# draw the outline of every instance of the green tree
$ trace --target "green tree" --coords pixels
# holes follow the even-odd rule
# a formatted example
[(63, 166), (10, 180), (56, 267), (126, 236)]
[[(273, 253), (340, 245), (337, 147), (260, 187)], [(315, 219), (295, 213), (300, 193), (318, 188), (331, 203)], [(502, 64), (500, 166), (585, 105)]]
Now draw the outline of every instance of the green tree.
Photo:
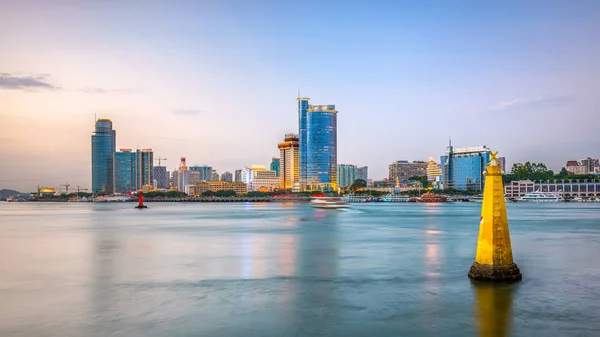
[(367, 183), (365, 180), (361, 179), (356, 179), (352, 184), (350, 187), (351, 190), (357, 190), (361, 188), (365, 188), (367, 187)]
[(427, 187), (429, 183), (427, 179), (427, 176), (413, 176), (415, 177), (410, 177), (409, 180), (415, 181), (419, 181), (421, 184), (423, 188), (425, 188)]

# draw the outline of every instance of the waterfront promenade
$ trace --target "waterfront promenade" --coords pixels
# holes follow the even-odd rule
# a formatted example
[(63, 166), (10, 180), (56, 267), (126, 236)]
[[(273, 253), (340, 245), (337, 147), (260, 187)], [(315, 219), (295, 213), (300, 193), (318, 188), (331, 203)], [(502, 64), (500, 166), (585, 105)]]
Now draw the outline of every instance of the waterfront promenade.
[(305, 203), (152, 203), (146, 211), (133, 210), (130, 203), (0, 203), (0, 208), (0, 316), (0, 336), (427, 336), (497, 336), (596, 336), (600, 334), (600, 260), (594, 257), (600, 250), (600, 204), (566, 203), (542, 204), (509, 203), (508, 209), (514, 257), (523, 274), (522, 283), (494, 286), (472, 283), (466, 275), (475, 257), (481, 203), (427, 204), (358, 204), (347, 210), (318, 210)]

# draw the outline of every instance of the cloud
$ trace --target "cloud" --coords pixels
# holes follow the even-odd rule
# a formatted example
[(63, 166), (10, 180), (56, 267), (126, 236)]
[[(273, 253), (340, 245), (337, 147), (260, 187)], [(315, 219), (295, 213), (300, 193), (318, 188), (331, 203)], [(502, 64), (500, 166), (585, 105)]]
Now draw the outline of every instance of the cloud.
[(517, 99), (510, 101), (500, 103), (491, 109), (497, 111), (503, 111), (519, 109), (529, 109), (552, 108), (557, 108), (567, 106), (573, 103), (575, 99), (571, 96), (557, 96), (541, 97), (543, 96), (527, 99)]
[(19, 90), (25, 90), (29, 91), (38, 90), (57, 90), (62, 89), (48, 81), (49, 74), (39, 74), (32, 76), (19, 76), (13, 75), (6, 73), (0, 73), (0, 89)]
[(186, 109), (182, 109), (178, 110), (173, 110), (172, 113), (176, 115), (187, 116), (195, 116), (204, 113), (204, 112), (200, 110)]
[(115, 93), (133, 91), (130, 89), (108, 89), (92, 87), (87, 87), (82, 89), (81, 90), (81, 91), (86, 93), (93, 94), (100, 94)]

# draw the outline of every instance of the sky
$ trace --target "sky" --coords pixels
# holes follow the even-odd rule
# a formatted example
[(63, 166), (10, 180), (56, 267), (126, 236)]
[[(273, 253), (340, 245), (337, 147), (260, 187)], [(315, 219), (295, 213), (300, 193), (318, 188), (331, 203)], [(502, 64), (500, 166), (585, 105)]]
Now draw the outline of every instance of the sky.
[(178, 166), (180, 157), (186, 157), (189, 165), (211, 165), (220, 173), (239, 169), (246, 165), (269, 165), (286, 133), (298, 131), (297, 95), (310, 97), (310, 104), (335, 104), (338, 111), (338, 164), (368, 165), (371, 180), (388, 176), (388, 165), (397, 160), (440, 160), (451, 137), (454, 147), (486, 145), (507, 158), (507, 163), (531, 161), (544, 163), (556, 171), (569, 160), (600, 156), (600, 1), (293, 1), (122, 1), (0, 0), (0, 187), (32, 192), (38, 186), (58, 186), (66, 183), (83, 188), (91, 188), (91, 138), (95, 118), (110, 118), (117, 133), (117, 148), (152, 148), (171, 171)]

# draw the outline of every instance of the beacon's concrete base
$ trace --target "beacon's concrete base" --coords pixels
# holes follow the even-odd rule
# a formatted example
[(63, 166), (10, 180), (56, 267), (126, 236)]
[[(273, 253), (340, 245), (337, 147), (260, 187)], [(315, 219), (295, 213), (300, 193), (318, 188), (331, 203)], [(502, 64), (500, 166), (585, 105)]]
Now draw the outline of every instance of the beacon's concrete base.
[(474, 262), (469, 271), (468, 275), (471, 279), (484, 281), (507, 282), (519, 281), (522, 279), (522, 275), (519, 269), (516, 264), (505, 265), (501, 266), (488, 265), (484, 265)]

